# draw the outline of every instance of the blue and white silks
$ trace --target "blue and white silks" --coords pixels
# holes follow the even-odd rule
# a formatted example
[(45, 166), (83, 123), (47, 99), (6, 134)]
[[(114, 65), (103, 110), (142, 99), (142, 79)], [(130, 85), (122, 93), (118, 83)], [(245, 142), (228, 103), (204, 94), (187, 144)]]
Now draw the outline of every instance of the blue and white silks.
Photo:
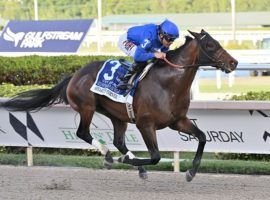
[(92, 91), (95, 93), (106, 96), (107, 97), (116, 102), (132, 104), (133, 100), (134, 93), (138, 83), (138, 77), (135, 78), (135, 85), (127, 96), (124, 96), (124, 95), (126, 91), (118, 89), (117, 86), (121, 80), (118, 78), (123, 76), (127, 73), (127, 69), (123, 67), (119, 61), (110, 59), (110, 60), (105, 61), (105, 62), (102, 67), (98, 73), (97, 77), (95, 82), (90, 89)]

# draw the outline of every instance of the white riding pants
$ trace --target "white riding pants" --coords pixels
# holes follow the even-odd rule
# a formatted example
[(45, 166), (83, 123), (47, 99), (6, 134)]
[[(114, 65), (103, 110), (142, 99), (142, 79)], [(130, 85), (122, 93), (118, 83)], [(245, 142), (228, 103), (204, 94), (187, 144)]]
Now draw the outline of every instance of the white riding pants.
[(127, 39), (127, 33), (124, 34), (119, 37), (118, 46), (125, 54), (132, 57), (133, 58), (134, 58), (135, 52), (137, 48), (137, 46), (133, 43)]

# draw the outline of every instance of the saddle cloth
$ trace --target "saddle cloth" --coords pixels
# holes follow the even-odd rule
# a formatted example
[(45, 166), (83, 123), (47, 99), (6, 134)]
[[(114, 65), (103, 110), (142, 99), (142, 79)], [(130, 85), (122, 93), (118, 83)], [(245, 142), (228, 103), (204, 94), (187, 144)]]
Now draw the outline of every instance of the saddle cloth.
[[(124, 96), (126, 92), (125, 90), (118, 89), (117, 86), (121, 80), (120, 81), (119, 77), (123, 77), (127, 72), (127, 71), (126, 67), (123, 67), (121, 63), (117, 60), (110, 59), (110, 60), (105, 61), (105, 62), (102, 67), (98, 73), (97, 77), (95, 82), (90, 89), (93, 92), (107, 97), (116, 102), (123, 103), (127, 103), (132, 104), (133, 100), (133, 95), (134, 97), (136, 86), (137, 88), (138, 83), (143, 77), (137, 75), (134, 80), (134, 85), (128, 95)], [(146, 73), (145, 70), (141, 74), (145, 76)], [(151, 69), (146, 67), (145, 69)]]

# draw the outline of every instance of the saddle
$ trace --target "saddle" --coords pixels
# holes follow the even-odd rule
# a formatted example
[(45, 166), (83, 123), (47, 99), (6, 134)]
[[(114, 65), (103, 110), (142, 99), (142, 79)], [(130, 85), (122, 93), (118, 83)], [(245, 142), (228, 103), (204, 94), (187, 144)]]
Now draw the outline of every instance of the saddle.
[(90, 90), (95, 93), (106, 96), (116, 102), (122, 103), (126, 103), (131, 98), (126, 98), (134, 95), (136, 87), (137, 86), (139, 81), (143, 79), (143, 78), (147, 73), (153, 64), (153, 63), (148, 64), (144, 69), (142, 72), (138, 73), (133, 76), (132, 77), (129, 82), (132, 86), (131, 90), (127, 91), (123, 90), (119, 90), (117, 87), (120, 81), (120, 77), (124, 76), (127, 72), (127, 68), (132, 64), (127, 61), (121, 60), (121, 64), (119, 60), (110, 59), (106, 61), (105, 61), (103, 65), (97, 75), (97, 77), (93, 85), (92, 85)]
[[(126, 96), (132, 89), (136, 84), (137, 86), (137, 83), (143, 79), (151, 68), (154, 63), (152, 62), (150, 62), (150, 63), (146, 65), (142, 71), (139, 71), (132, 75), (128, 82), (129, 85), (131, 85), (131, 87), (125, 91), (124, 96)], [(132, 66), (132, 63), (124, 59), (119, 59), (119, 61), (124, 68), (129, 71)]]
[(130, 79), (129, 84), (133, 84), (132, 85), (131, 89), (127, 91), (117, 89), (117, 86), (119, 83), (121, 76), (124, 76), (127, 71), (132, 64), (124, 59), (118, 60), (108, 59), (110, 60), (105, 61), (98, 73), (96, 79), (94, 83), (91, 87), (90, 90), (96, 94), (103, 95), (116, 102), (125, 103), (127, 108), (127, 112), (131, 122), (133, 122), (135, 118), (132, 107), (133, 97), (135, 93), (136, 87), (139, 81), (143, 79), (148, 72), (150, 70), (154, 63), (150, 63), (140, 72), (136, 74), (136, 72)]
[(131, 68), (132, 64), (132, 63), (124, 59), (119, 59), (119, 61), (124, 68), (128, 70)]

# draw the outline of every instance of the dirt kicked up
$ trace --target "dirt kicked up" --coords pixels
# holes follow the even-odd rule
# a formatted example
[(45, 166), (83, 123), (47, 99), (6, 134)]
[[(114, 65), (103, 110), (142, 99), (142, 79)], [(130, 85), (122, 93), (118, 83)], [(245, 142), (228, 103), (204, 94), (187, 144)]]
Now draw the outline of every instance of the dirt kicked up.
[(217, 174), (204, 174), (198, 173), (192, 182), (185, 182), (185, 173), (163, 172), (149, 172), (149, 178), (145, 181), (138, 178), (138, 171), (108, 170), (97, 170), (82, 168), (52, 167), (28, 167), (0, 166), (0, 199), (11, 200), (9, 199), (20, 200), (64, 200), (68, 199), (73, 200), (104, 200), (108, 199), (113, 200), (133, 200), (137, 199), (142, 200), (165, 200), (183, 199), (194, 200), (249, 200), (265, 200), (269, 198), (270, 194), (270, 176), (225, 175)]

